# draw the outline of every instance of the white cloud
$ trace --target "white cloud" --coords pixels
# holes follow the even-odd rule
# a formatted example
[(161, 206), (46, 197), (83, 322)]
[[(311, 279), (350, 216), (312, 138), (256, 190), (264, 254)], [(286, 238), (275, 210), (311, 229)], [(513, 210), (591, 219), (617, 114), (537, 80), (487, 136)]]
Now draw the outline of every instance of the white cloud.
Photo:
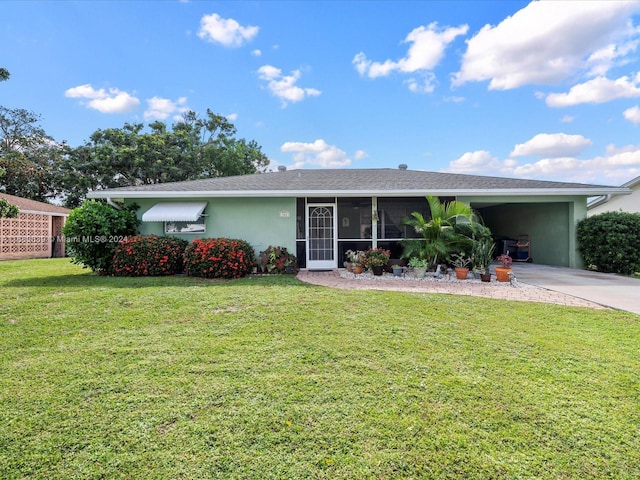
[(636, 105), (624, 111), (623, 114), (624, 118), (634, 124), (636, 124), (640, 123), (640, 108)]
[(423, 79), (410, 78), (405, 81), (410, 91), (416, 93), (432, 93), (436, 87), (437, 83), (435, 76), (432, 72), (425, 72)]
[(467, 152), (458, 159), (450, 162), (449, 168), (442, 171), (458, 173), (503, 176), (561, 181), (615, 185), (619, 185), (637, 176), (640, 171), (640, 145), (631, 145), (619, 148), (609, 145), (603, 155), (587, 159), (578, 159), (571, 155), (552, 158), (544, 158), (534, 162), (521, 163), (514, 159), (499, 160), (486, 151)]
[(262, 55), (262, 51), (259, 49), (255, 49), (251, 51), (251, 55), (254, 56), (258, 57)]
[(65, 91), (65, 97), (87, 99), (90, 100), (84, 104), (89, 108), (100, 111), (102, 113), (125, 113), (137, 109), (140, 103), (139, 99), (127, 93), (116, 88), (110, 88), (108, 91), (104, 89), (96, 89), (90, 84), (86, 84), (70, 88)]
[(289, 75), (283, 75), (281, 70), (270, 65), (264, 65), (258, 69), (259, 78), (267, 82), (267, 89), (275, 96), (281, 99), (283, 108), (289, 102), (299, 102), (307, 97), (320, 95), (322, 91), (312, 88), (303, 88), (296, 85), (301, 76), (300, 70), (295, 70)]
[(529, 178), (557, 176), (566, 175), (567, 172), (572, 173), (582, 168), (583, 161), (570, 157), (559, 157), (561, 158), (542, 159), (536, 162), (519, 165), (513, 169), (513, 174), (517, 176)]
[(574, 156), (578, 154), (588, 147), (592, 145), (592, 141), (580, 135), (568, 135), (563, 133), (549, 134), (543, 133), (535, 136), (523, 144), (517, 144), (509, 155), (513, 157), (523, 156), (558, 157)]
[(368, 154), (363, 150), (357, 150), (354, 154), (354, 159), (357, 160), (361, 160), (368, 157)]
[(154, 97), (150, 99), (147, 99), (148, 107), (144, 113), (144, 119), (148, 121), (153, 119), (164, 120), (172, 116), (174, 119), (182, 117), (179, 115), (189, 110), (186, 106), (187, 97), (181, 97), (176, 101), (171, 100), (158, 97)]
[(456, 27), (439, 27), (437, 23), (433, 22), (426, 27), (422, 26), (416, 28), (407, 35), (403, 42), (410, 44), (406, 55), (397, 61), (388, 59), (383, 62), (370, 61), (362, 51), (353, 57), (352, 63), (360, 75), (375, 78), (389, 75), (394, 72), (406, 74), (414, 74), (418, 73), (426, 77), (421, 81), (411, 78), (406, 82), (410, 90), (414, 92), (427, 93), (433, 91), (435, 84), (435, 76), (431, 72), (442, 60), (446, 48), (457, 36), (466, 34), (469, 26), (463, 25)]
[(572, 123), (575, 119), (577, 117), (569, 115), (564, 115), (561, 119), (560, 121), (564, 123)]
[(230, 121), (236, 121), (238, 117), (238, 114), (236, 113), (232, 113), (226, 116), (226, 118)]
[[(307, 165), (324, 168), (336, 168), (345, 167), (351, 164), (352, 160), (347, 153), (333, 145), (329, 145), (322, 139), (317, 139), (313, 143), (293, 142), (286, 142), (281, 147), (281, 152), (293, 153), (294, 164), (292, 168), (301, 168)], [(366, 153), (362, 150), (358, 150), (353, 157), (357, 160), (366, 157)]]
[(221, 44), (228, 47), (238, 47), (252, 40), (258, 33), (260, 27), (254, 26), (242, 26), (235, 20), (231, 18), (225, 19), (214, 13), (215, 14), (205, 15), (201, 18), (200, 25), (200, 29), (198, 32), (198, 37), (209, 42)]
[(487, 171), (494, 171), (493, 175), (497, 174), (502, 170), (502, 166), (501, 162), (487, 151), (483, 150), (477, 150), (479, 151), (467, 152), (457, 159), (450, 162), (449, 168), (445, 169), (446, 172), (455, 173), (474, 174), (479, 173), (488, 174)]
[(463, 56), (461, 68), (453, 77), (452, 84), (458, 86), (470, 81), (490, 81), (488, 89), (497, 90), (513, 89), (527, 84), (554, 84), (573, 76), (578, 72), (591, 69), (592, 74), (603, 74), (614, 64), (614, 60), (624, 61), (623, 56), (636, 49), (638, 32), (628, 24), (631, 15), (640, 10), (639, 2), (570, 1), (533, 1), (497, 26), (485, 25), (477, 34), (467, 41), (467, 50)]
[(616, 80), (611, 80), (604, 77), (597, 77), (583, 83), (575, 85), (570, 89), (568, 93), (559, 93), (549, 94), (546, 98), (546, 104), (551, 107), (566, 107), (586, 103), (590, 103), (594, 104), (603, 103), (620, 98), (629, 98), (640, 97), (640, 74), (631, 80), (626, 76), (621, 77)]

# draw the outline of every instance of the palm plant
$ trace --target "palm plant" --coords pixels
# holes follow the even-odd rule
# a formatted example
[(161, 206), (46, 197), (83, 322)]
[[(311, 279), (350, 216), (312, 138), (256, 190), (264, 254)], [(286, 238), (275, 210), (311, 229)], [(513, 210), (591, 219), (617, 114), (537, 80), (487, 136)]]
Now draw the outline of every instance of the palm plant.
[(441, 259), (446, 259), (452, 251), (469, 250), (473, 244), (474, 233), (480, 225), (475, 213), (468, 204), (455, 200), (448, 202), (441, 202), (437, 196), (426, 196), (430, 211), (430, 218), (426, 219), (420, 212), (413, 212), (410, 217), (403, 219), (403, 224), (414, 228), (417, 233), (421, 235), (422, 239), (406, 239), (401, 241), (404, 248), (402, 258), (419, 257), (428, 260), (431, 265), (437, 265)]

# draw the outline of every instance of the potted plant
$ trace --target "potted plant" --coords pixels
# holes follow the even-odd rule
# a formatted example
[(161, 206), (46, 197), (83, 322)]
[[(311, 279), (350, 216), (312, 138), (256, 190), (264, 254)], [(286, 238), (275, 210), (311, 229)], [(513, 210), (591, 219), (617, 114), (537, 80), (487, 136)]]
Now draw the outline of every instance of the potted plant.
[(429, 264), (429, 260), (418, 257), (411, 257), (408, 263), (409, 267), (413, 268), (414, 276), (417, 278), (423, 278), (425, 275)]
[(451, 260), (455, 268), (456, 276), (457, 280), (464, 280), (467, 278), (469, 270), (468, 266), (472, 260), (466, 255), (466, 253), (462, 251), (460, 253), (451, 255)]
[(382, 248), (370, 248), (362, 254), (363, 263), (365, 267), (371, 268), (373, 274), (377, 276), (382, 275), (384, 266), (386, 265), (389, 260), (390, 256), (390, 251)]
[(345, 256), (347, 259), (344, 263), (344, 265), (348, 272), (352, 273), (353, 272), (353, 268), (358, 262), (359, 264), (359, 257), (361, 253), (360, 251), (348, 250), (345, 252)]
[(394, 277), (399, 277), (402, 275), (403, 267), (402, 265), (398, 264), (393, 264), (391, 268), (392, 268), (392, 272)]
[(510, 281), (510, 273), (512, 272), (512, 268), (511, 268), (513, 260), (512, 260), (507, 251), (507, 253), (501, 255), (496, 258), (497, 261), (500, 262), (501, 266), (496, 266), (495, 268), (497, 281), (502, 282), (506, 282)]
[(352, 273), (357, 274), (361, 274), (364, 269), (363, 256), (363, 252), (359, 250), (348, 250), (344, 253), (347, 256), (348, 262), (351, 266)]
[(474, 269), (480, 271), (480, 277), (483, 282), (491, 282), (491, 274), (489, 268), (493, 260), (493, 256), (495, 248), (495, 244), (488, 238), (484, 238), (474, 243), (472, 257), (472, 261)]

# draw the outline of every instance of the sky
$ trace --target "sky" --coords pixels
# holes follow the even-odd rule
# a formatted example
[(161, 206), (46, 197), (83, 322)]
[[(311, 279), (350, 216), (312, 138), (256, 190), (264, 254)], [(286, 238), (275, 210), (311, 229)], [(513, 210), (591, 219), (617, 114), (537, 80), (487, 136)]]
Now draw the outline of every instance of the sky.
[(640, 2), (636, 1), (342, 1), (6, 1), (0, 2), (0, 66), (10, 71), (11, 79), (0, 83), (0, 106), (31, 110), (41, 116), (41, 126), (54, 140), (76, 146), (84, 144), (97, 129), (121, 128), (127, 123), (178, 122), (189, 109), (205, 117), (207, 108), (228, 118), (237, 128), (239, 137), (257, 141), (271, 161), (270, 168), (396, 168), (400, 163), (417, 170), (575, 182), (618, 186), (640, 175)]

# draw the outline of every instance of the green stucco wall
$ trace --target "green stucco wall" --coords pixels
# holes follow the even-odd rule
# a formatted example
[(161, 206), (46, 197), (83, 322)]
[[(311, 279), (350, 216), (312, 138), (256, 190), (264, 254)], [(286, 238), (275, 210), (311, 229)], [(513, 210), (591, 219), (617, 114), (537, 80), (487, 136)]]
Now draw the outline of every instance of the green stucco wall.
[(539, 197), (507, 199), (503, 198), (495, 198), (496, 204), (492, 204), (491, 199), (483, 198), (471, 198), (461, 199), (480, 211), (485, 223), (496, 237), (518, 238), (521, 234), (529, 235), (531, 244), (530, 254), (534, 263), (582, 268), (583, 262), (577, 249), (576, 232), (576, 223), (581, 219), (586, 217), (586, 197)]
[[(214, 238), (221, 237), (242, 239), (247, 241), (254, 247), (256, 254), (270, 245), (286, 247), (290, 251), (295, 252), (296, 244), (295, 240), (296, 212), (295, 198), (209, 198), (192, 198), (170, 199), (161, 198), (126, 200), (126, 204), (135, 203), (141, 206), (137, 213), (139, 218), (150, 208), (158, 202), (183, 202), (206, 201), (208, 204), (205, 211), (206, 217), (206, 232), (195, 234), (172, 234), (177, 237), (186, 239), (190, 241), (196, 238)], [(139, 228), (141, 234), (149, 234), (164, 235), (164, 222), (142, 222)]]

